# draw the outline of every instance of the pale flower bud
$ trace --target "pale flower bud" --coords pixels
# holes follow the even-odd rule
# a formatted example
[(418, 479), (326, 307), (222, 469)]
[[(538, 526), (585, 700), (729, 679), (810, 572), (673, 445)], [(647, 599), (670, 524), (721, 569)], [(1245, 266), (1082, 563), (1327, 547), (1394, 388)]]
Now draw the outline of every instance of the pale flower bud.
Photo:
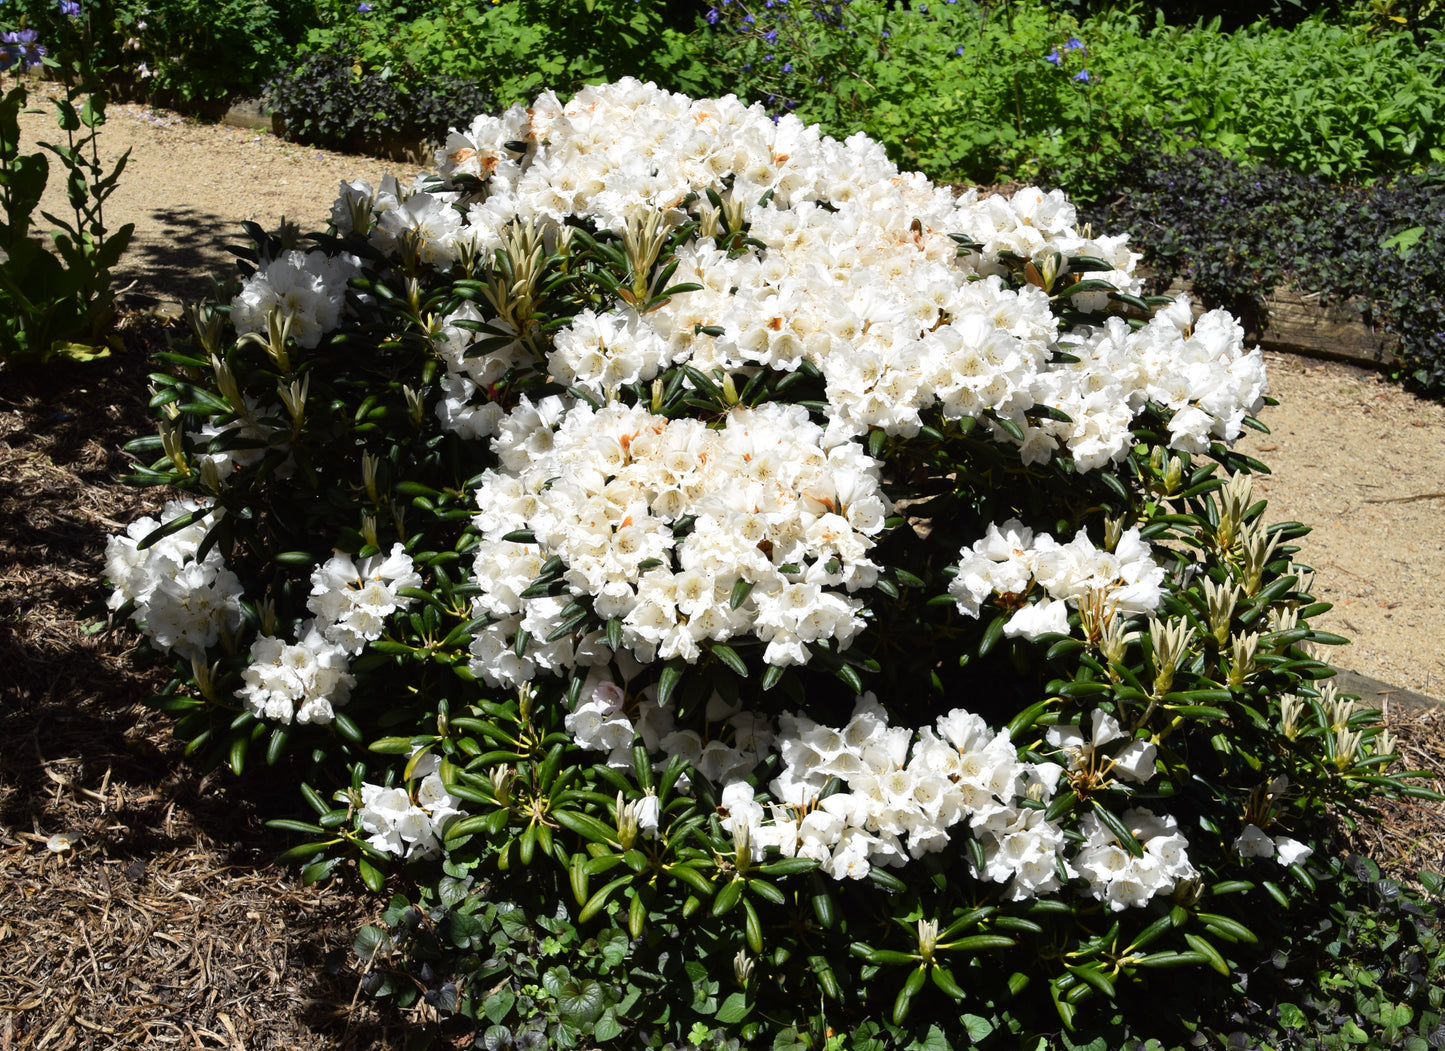
[(735, 854), (735, 862), (737, 870), (740, 874), (745, 872), (750, 868), (752, 861), (750, 836), (750, 828), (746, 820), (734, 820), (732, 832)]
[(929, 920), (919, 919), (917, 925), (919, 949), (919, 954), (925, 963), (931, 962), (936, 950), (939, 931), (939, 925), (937, 920)]
[(630, 850), (637, 837), (639, 828), (636, 803), (632, 801), (625, 802), (623, 794), (619, 789), (616, 800), (616, 825), (618, 840), (624, 850)]
[(1230, 636), (1230, 627), (1239, 593), (1236, 584), (1217, 584), (1207, 577), (1203, 582), (1211, 634), (1221, 646), (1225, 645)]
[(1281, 712), (1281, 731), (1287, 739), (1293, 741), (1300, 735), (1299, 718), (1305, 707), (1305, 702), (1295, 694), (1285, 694), (1280, 698)]
[(1262, 524), (1256, 523), (1254, 527), (1245, 532), (1243, 542), (1243, 583), (1244, 591), (1247, 596), (1253, 596), (1260, 590), (1264, 571), (1279, 541), (1279, 533), (1270, 535)]
[(1104, 548), (1111, 552), (1115, 550), (1122, 535), (1124, 528), (1125, 516), (1121, 515), (1116, 517), (1106, 515), (1104, 523)]
[(744, 947), (738, 951), (733, 960), (735, 982), (741, 988), (745, 989), (754, 970), (754, 964), (748, 955)]
[(1230, 641), (1230, 649), (1231, 659), (1228, 674), (1228, 685), (1233, 689), (1240, 689), (1256, 669), (1255, 657), (1259, 638), (1258, 632), (1249, 634), (1233, 636)]

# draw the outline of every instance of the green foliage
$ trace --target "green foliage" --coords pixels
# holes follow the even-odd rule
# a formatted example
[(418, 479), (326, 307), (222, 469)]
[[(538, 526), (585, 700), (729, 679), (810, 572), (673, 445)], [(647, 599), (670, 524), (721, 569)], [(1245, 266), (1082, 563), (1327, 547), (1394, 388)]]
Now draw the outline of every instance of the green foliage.
[(59, 11), (55, 0), (13, 0), (6, 4), (6, 14), (38, 29), (53, 46), (72, 41), (71, 46), (84, 46), (86, 61), (115, 95), (194, 104), (216, 103), (239, 95), (253, 95), (287, 60), (313, 18), (311, 5), (275, 0), (221, 0), (203, 4), (190, 0), (80, 0), (81, 15), (73, 20)]
[(552, 89), (565, 98), (584, 84), (602, 83), (628, 75), (656, 81), (680, 90), (702, 90), (701, 67), (692, 55), (684, 33), (669, 22), (670, 6), (662, 0), (563, 0), (559, 3), (539, 0), (403, 2), (378, 3), (361, 13), (352, 2), (334, 2), (321, 8), (320, 25), (309, 32), (302, 54), (350, 55), (357, 76), (374, 75), (402, 80), (444, 75), (479, 84), (503, 107), (530, 100), (540, 90)]
[[(130, 241), (132, 223), (110, 232), (104, 223), (103, 204), (115, 188), (128, 159), (128, 151), (108, 173), (101, 164), (95, 144), (105, 119), (106, 95), (84, 83), (85, 69), (78, 65), (68, 71), (77, 78), (55, 102), (58, 127), (66, 135), (63, 143), (40, 143), (42, 151), (22, 154), (18, 118), (28, 100), (28, 87), (17, 83), (0, 100), (0, 290), (0, 365), (37, 365), (59, 358), (84, 361), (108, 354), (107, 331), (114, 314), (110, 274)], [(34, 217), (51, 172), (48, 154), (58, 160), (64, 172), (71, 218), (41, 213), (56, 229), (52, 230), (53, 252), (31, 233)]]
[(734, 75), (747, 93), (776, 112), (791, 111), (840, 137), (861, 130), (885, 143), (895, 161), (940, 179), (985, 183), (1035, 180), (1042, 173), (1086, 199), (1099, 191), (1115, 166), (1157, 132), (1168, 150), (1201, 145), (1341, 180), (1406, 169), (1445, 157), (1436, 117), (1445, 103), (1445, 64), (1439, 36), (1366, 35), (1313, 18), (1289, 30), (1260, 24), (1225, 34), (1218, 21), (1189, 27), (1146, 23), (1137, 15), (1103, 11), (1084, 22), (1043, 4), (978, 5), (934, 3), (905, 8), (872, 0), (840, 4), (719, 7), (705, 42), (709, 61), (720, 75)]

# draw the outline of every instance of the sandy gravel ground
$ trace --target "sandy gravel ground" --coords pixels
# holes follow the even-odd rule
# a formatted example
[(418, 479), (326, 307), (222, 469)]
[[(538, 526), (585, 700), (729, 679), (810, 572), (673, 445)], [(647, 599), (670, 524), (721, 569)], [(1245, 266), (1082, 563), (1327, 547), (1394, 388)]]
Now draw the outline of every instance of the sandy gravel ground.
[[(1439, 699), (1445, 696), (1445, 406), (1416, 398), (1369, 370), (1334, 363), (1270, 355), (1271, 391), (1282, 402), (1262, 415), (1273, 434), (1248, 436), (1241, 448), (1272, 466), (1276, 475), (1259, 483), (1273, 521), (1298, 520), (1316, 527), (1304, 543), (1303, 555), (1318, 571), (1316, 594), (1337, 606), (1317, 624), (1355, 640), (1338, 654), (1338, 666)], [(111, 227), (134, 221), (138, 230), (118, 279), (173, 308), (179, 299), (206, 296), (211, 277), (234, 274), (232, 258), (222, 246), (244, 240), (238, 225), (248, 219), (274, 230), (283, 216), (300, 222), (303, 229), (322, 228), (340, 180), (362, 178), (374, 183), (388, 171), (408, 179), (417, 168), (297, 146), (260, 131), (198, 124), (173, 114), (136, 105), (116, 105), (102, 133), (101, 156), (108, 163), (131, 148), (130, 164), (106, 212)], [(27, 139), (53, 139), (56, 133), (50, 115), (42, 110), (21, 123)], [(54, 176), (47, 209), (65, 208)]]

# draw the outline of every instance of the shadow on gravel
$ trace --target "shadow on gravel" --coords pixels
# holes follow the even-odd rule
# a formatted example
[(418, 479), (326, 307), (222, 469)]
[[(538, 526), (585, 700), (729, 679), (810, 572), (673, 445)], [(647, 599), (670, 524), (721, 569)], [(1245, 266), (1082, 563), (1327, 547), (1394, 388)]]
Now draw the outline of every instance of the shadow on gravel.
[(117, 287), (123, 288), (135, 281), (134, 292), (170, 303), (215, 298), (214, 282), (223, 282), (238, 276), (235, 257), (225, 246), (245, 244), (246, 236), (238, 224), (212, 213), (184, 206), (153, 209), (150, 222), (157, 228), (143, 240), (133, 241), (122, 258), (116, 277)]

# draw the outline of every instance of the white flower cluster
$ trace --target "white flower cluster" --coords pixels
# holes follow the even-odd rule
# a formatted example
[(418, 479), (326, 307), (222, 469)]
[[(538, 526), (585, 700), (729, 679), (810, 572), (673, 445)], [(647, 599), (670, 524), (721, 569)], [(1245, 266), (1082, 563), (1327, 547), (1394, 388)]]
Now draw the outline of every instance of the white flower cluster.
[[(722, 824), (761, 861), (766, 847), (777, 847), (781, 855), (813, 858), (833, 878), (862, 878), (874, 864), (896, 867), (946, 846), (952, 828), (963, 826), (983, 844), (987, 867), (974, 875), (1008, 886), (1004, 896), (1015, 901), (1056, 890), (1067, 871), (1060, 863), (1065, 841), (1060, 827), (1044, 819), (1044, 806), (1051, 797), (1063, 769), (1055, 764), (1021, 763), (1005, 731), (991, 732), (980, 717), (958, 708), (919, 731), (889, 726), (886, 712), (871, 693), (859, 698), (852, 718), (841, 728), (826, 727), (798, 714), (783, 715), (776, 745), (786, 765), (769, 787), (773, 800), (764, 808), (745, 781), (726, 785), (721, 799), (728, 813)], [(826, 784), (837, 776), (847, 789), (819, 799)]]
[(159, 521), (146, 516), (130, 524), (125, 535), (112, 536), (107, 544), (105, 574), (114, 588), (106, 603), (113, 611), (132, 601), (136, 604), (131, 618), (159, 646), (195, 661), (205, 661), (207, 649), (217, 643), (225, 632), (234, 631), (241, 623), (242, 584), (233, 572), (226, 567), (219, 551), (214, 547), (198, 562), (195, 557), (199, 546), (220, 512), (214, 510), (141, 551), (138, 543), (162, 525), (207, 507), (211, 505), (188, 498), (167, 503)]
[(995, 595), (1019, 603), (1036, 585), (1048, 597), (1021, 605), (1005, 625), (1004, 634), (1032, 639), (1049, 632), (1069, 633), (1068, 607), (1087, 603), (1116, 612), (1139, 614), (1155, 611), (1162, 599), (1165, 570), (1152, 560), (1150, 545), (1140, 537), (1137, 527), (1123, 533), (1112, 552), (1095, 548), (1081, 529), (1072, 541), (1062, 545), (1046, 533), (1036, 534), (1015, 518), (1000, 526), (991, 523), (985, 537), (962, 551), (957, 574), (948, 589), (961, 613), (978, 618), (981, 604)]
[[(1245, 416), (1259, 410), (1267, 387), (1263, 359), (1259, 352), (1243, 352), (1243, 327), (1224, 310), (1212, 310), (1194, 321), (1188, 297), (1182, 295), (1135, 332), (1120, 317), (1060, 338), (1061, 347), (1081, 360), (1076, 364), (1055, 368), (1037, 400), (1073, 417), (1073, 425), (1042, 419), (1033, 428), (1042, 435), (1034, 441), (1065, 441), (1079, 468), (1088, 469), (1122, 457), (1129, 447), (1129, 421), (1151, 401), (1173, 411), (1168, 423), (1170, 447), (1198, 455), (1207, 451), (1212, 440), (1234, 441), (1241, 433)], [(1033, 433), (1026, 431), (1026, 448)]]
[[(775, 738), (770, 718), (729, 703), (714, 692), (703, 711), (710, 731), (706, 739), (696, 730), (676, 730), (672, 707), (657, 704), (650, 686), (628, 705), (625, 688), (594, 674), (584, 688), (586, 698), (565, 719), (565, 727), (581, 748), (608, 752), (607, 764), (619, 770), (633, 767), (632, 746), (638, 737), (650, 753), (683, 757), (692, 769), (715, 784), (724, 784), (749, 773), (771, 753)], [(685, 786), (690, 779), (678, 782)]]
[[(766, 644), (763, 660), (775, 666), (806, 663), (809, 643), (830, 638), (843, 648), (863, 624), (853, 591), (873, 585), (878, 569), (867, 555), (890, 507), (878, 485), (878, 465), (854, 443), (830, 444), (802, 407), (770, 403), (755, 409), (736, 407), (716, 429), (694, 419), (673, 420), (615, 403), (597, 411), (549, 399), (536, 407), (526, 401), (503, 421), (495, 446), (502, 466), (485, 474), (477, 494), (476, 526), (484, 537), (475, 557), (474, 577), (481, 590), (474, 611), (493, 620), (474, 636), (472, 670), (492, 684), (526, 682), (539, 671), (602, 663), (611, 658), (600, 631), (577, 641), (567, 634), (549, 643), (574, 597), (589, 597), (598, 616), (620, 621), (622, 645), (640, 661), (699, 658), (703, 644), (750, 634)], [(561, 558), (568, 594), (523, 599), (520, 595), (551, 556)], [(525, 529), (536, 539), (528, 544), (496, 539)], [(532, 640), (518, 653), (518, 631)]]
[(362, 784), (360, 817), (363, 830), (371, 834), (366, 842), (379, 850), (406, 858), (436, 858), (441, 853), (443, 828), (450, 818), (467, 814), (459, 805), (461, 801), (448, 793), (438, 771), (440, 763), (436, 756), (428, 754), (417, 762), (412, 774), (413, 786), (389, 788), (368, 783)]
[(379, 554), (362, 559), (359, 565), (347, 554), (338, 551), (325, 563), (315, 568), (311, 574), (312, 592), (307, 604), (324, 636), (352, 655), (360, 654), (367, 642), (377, 640), (384, 631), (386, 618), (399, 609), (406, 610), (413, 600), (397, 595), (398, 589), (419, 587), (423, 581), (402, 545), (396, 542), (386, 556)]
[[(345, 184), (332, 216), (343, 234), (362, 201), (378, 219), (370, 241), (393, 253), (405, 231), (423, 260), (448, 268), (464, 247), (489, 256), (515, 221), (552, 229), (578, 219), (620, 234), (650, 218), (671, 226), (696, 218), (701, 235), (678, 248), (673, 282), (702, 284), (641, 316), (629, 306), (584, 312), (557, 333), (546, 366), (555, 380), (601, 392), (685, 361), (700, 369), (795, 368), (805, 359), (823, 370), (834, 428), (852, 435), (871, 427), (912, 435), (933, 406), (949, 418), (1004, 416), (1024, 433), (1020, 456), (1038, 464), (1065, 448), (1084, 471), (1127, 455), (1130, 423), (1151, 397), (1175, 411), (1174, 446), (1197, 451), (1207, 435), (1233, 439), (1245, 414), (1258, 410), (1264, 388), (1261, 356), (1243, 351), (1242, 330), (1203, 319), (1191, 335), (1187, 310), (1134, 334), (1123, 323), (1061, 335), (1044, 289), (1005, 289), (1001, 252), (1053, 268), (1055, 259), (1092, 255), (1115, 269), (1089, 274), (1133, 295), (1143, 290), (1124, 237), (1084, 237), (1063, 194), (1025, 187), (1011, 197), (952, 194), (890, 164), (880, 146), (860, 134), (840, 144), (788, 115), (777, 121), (735, 99), (692, 100), (626, 79), (614, 85), (584, 88), (564, 107), (551, 94), (453, 133), (437, 155), (443, 186), (421, 177), (413, 186)], [(510, 367), (529, 365), (515, 344), (495, 352), (496, 363), (463, 356), (479, 335), (454, 325), (439, 341), (449, 369), (441, 415), (449, 425), (478, 438), (493, 433), (498, 419), (486, 389)], [(1090, 310), (1107, 306), (1106, 292), (1076, 293), (1073, 305)], [(1025, 412), (1043, 403), (1070, 418), (1033, 420)], [(953, 233), (973, 238), (983, 249), (958, 257)], [(1053, 361), (1059, 348), (1082, 358), (1077, 364)], [(1017, 441), (995, 423), (990, 432), (1001, 442)], [(739, 252), (733, 239), (745, 229), (751, 244)]]
[(1121, 815), (1121, 821), (1143, 848), (1142, 856), (1134, 857), (1094, 813), (1083, 814), (1079, 822), (1079, 830), (1084, 836), (1083, 846), (1072, 859), (1072, 870), (1089, 880), (1092, 895), (1114, 911), (1143, 906), (1155, 894), (1171, 892), (1178, 882), (1194, 879), (1198, 874), (1188, 859), (1186, 851), (1188, 844), (1172, 816), (1159, 817), (1146, 808), (1133, 808)]
[(1241, 857), (1273, 857), (1281, 865), (1286, 867), (1306, 861), (1313, 853), (1313, 848), (1288, 836), (1280, 835), (1272, 837), (1255, 825), (1251, 823), (1246, 825), (1233, 845)]
[(397, 588), (418, 586), (422, 579), (414, 570), (412, 561), (398, 542), (386, 556), (376, 555), (362, 559), (359, 565), (348, 555), (338, 552), (311, 572), (312, 591), (307, 606), (314, 616), (297, 627), (298, 642), (293, 644), (271, 635), (260, 635), (251, 645), (250, 662), (243, 673), (244, 686), (235, 694), (254, 714), (273, 721), (320, 724), (332, 722), (336, 708), (346, 703), (356, 679), (349, 673), (349, 659), (383, 634), (387, 616), (410, 605), (411, 600), (396, 594)]
[(314, 621), (307, 620), (298, 630), (299, 641), (293, 644), (272, 635), (259, 635), (250, 648), (249, 663), (242, 674), (244, 684), (235, 694), (255, 716), (282, 723), (323, 724), (333, 721), (336, 708), (345, 704), (356, 681), (350, 673), (346, 650), (326, 638)]
[[(1048, 728), (1045, 735), (1047, 741), (1070, 756), (1070, 769), (1074, 771), (1089, 771), (1102, 778), (1117, 775), (1135, 783), (1145, 783), (1153, 779), (1157, 746), (1150, 742), (1128, 738), (1114, 717), (1097, 708), (1091, 715), (1091, 732), (1087, 733), (1080, 726), (1056, 725)], [(1126, 742), (1111, 753), (1104, 752), (1103, 746), (1119, 741)]]
[(267, 331), (270, 311), (278, 307), (290, 323), (289, 333), (302, 348), (315, 348), (324, 334), (336, 328), (340, 321), (348, 282), (361, 271), (361, 259), (348, 253), (331, 256), (318, 250), (303, 253), (294, 249), (285, 252), (245, 280), (231, 304), (231, 320), (238, 334)]

